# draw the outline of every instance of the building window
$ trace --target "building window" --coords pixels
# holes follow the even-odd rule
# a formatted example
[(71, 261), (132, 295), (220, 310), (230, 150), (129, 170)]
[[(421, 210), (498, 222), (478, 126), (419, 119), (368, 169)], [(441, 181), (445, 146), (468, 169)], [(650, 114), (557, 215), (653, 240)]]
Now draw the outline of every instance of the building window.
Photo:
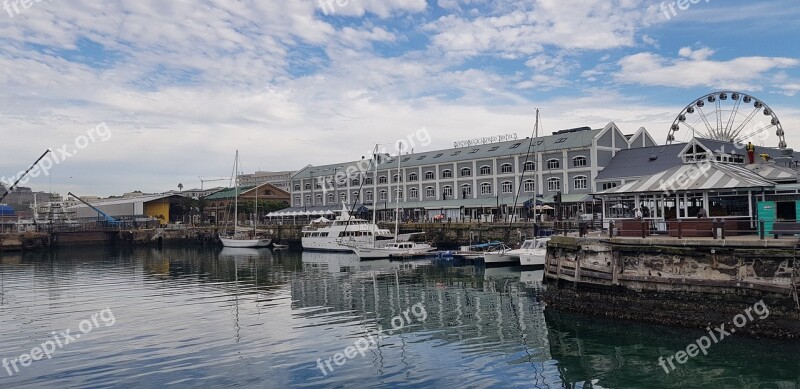
[(409, 178), (408, 180), (413, 182), (414, 181), (418, 181), (418, 173), (411, 173), (410, 175), (409, 173)]
[(392, 182), (396, 183), (400, 181), (400, 175), (398, 174), (394, 174), (392, 178)]
[(295, 206), (299, 206), (301, 202), (300, 200), (301, 200), (300, 196), (295, 196), (294, 199), (294, 204)]
[(448, 169), (444, 170), (443, 169), (441, 176), (442, 174), (442, 178), (452, 178), (452, 171)]
[(491, 151), (495, 151), (499, 149), (499, 146), (495, 146), (489, 149), (490, 153)]
[(573, 166), (576, 167), (583, 167), (587, 166), (587, 158), (583, 156), (573, 157)]
[(492, 170), (490, 166), (486, 165), (482, 166), (481, 166), (479, 171), (481, 175), (490, 175)]
[(469, 168), (462, 168), (460, 171), (460, 173), (462, 177), (471, 176), (471, 169)]
[(433, 171), (428, 171), (426, 172), (425, 173), (425, 180), (431, 180), (435, 179), (435, 175)]
[(607, 190), (618, 186), (618, 184), (613, 182), (609, 182), (607, 183), (603, 183), (602, 186), (602, 190)]
[(370, 185), (371, 185), (375, 182), (374, 181), (372, 177), (367, 177), (365, 180), (365, 184)]
[(510, 148), (510, 149), (514, 149), (518, 148), (521, 144), (522, 143), (517, 143), (513, 144)]
[(317, 194), (315, 197), (315, 203), (318, 204), (322, 204), (322, 196), (321, 194)]
[(443, 154), (444, 153), (440, 153), (436, 154), (433, 158), (438, 158), (442, 156)]
[(512, 193), (513, 191), (513, 185), (510, 181), (506, 181), (501, 184), (501, 189), (503, 194)]
[(551, 159), (547, 161), (548, 170), (549, 169), (559, 169), (560, 167), (560, 161), (557, 159)]
[(427, 155), (423, 155), (419, 157), (418, 156), (417, 160), (423, 160), (426, 156)]
[(373, 198), (373, 193), (372, 191), (369, 191), (365, 192), (365, 201), (369, 201), (369, 202), (373, 201), (374, 197)]
[(351, 180), (351, 186), (359, 186), (360, 182), (359, 183), (359, 179), (356, 178)]
[(492, 193), (492, 185), (488, 183), (484, 183), (480, 185), (481, 194), (484, 195), (491, 195)]
[(322, 185), (321, 186), (321, 181), (320, 183), (319, 181), (315, 183), (315, 188), (317, 189), (321, 189)]
[(532, 161), (526, 161), (524, 164), (524, 171), (526, 172), (531, 171), (535, 171), (535, 163)]
[(553, 192), (559, 191), (560, 189), (560, 180), (557, 178), (551, 178), (547, 179), (548, 191)]
[(563, 138), (559, 138), (559, 139), (553, 143), (557, 143), (556, 144), (565, 142), (568, 138), (566, 137), (561, 137)]
[(453, 187), (448, 185), (446, 185), (442, 187), (442, 191), (443, 199), (450, 198), (452, 199), (453, 197)]
[(387, 177), (385, 176), (380, 176), (378, 182), (380, 183), (378, 184), (383, 184), (387, 183)]
[(310, 204), (311, 202), (311, 197), (310, 195), (306, 195), (305, 198), (305, 202), (306, 204)]
[(403, 199), (403, 189), (401, 188), (397, 188), (395, 191), (396, 195), (396, 199)]
[(360, 197), (360, 196), (359, 192), (355, 191), (356, 192), (352, 192), (352, 198), (354, 203), (357, 203), (359, 201)]
[(334, 194), (332, 193), (328, 193), (327, 196), (327, 202), (329, 203), (333, 203), (334, 201)]
[(471, 150), (470, 153), (471, 154), (472, 154), (476, 153), (480, 150), (476, 148), (476, 149)]
[(309, 183), (305, 183), (304, 188), (305, 186), (305, 190), (310, 190), (311, 188), (311, 184)]
[(530, 193), (535, 192), (535, 181), (533, 180), (525, 180), (523, 183), (523, 187), (524, 191)]
[(387, 194), (388, 194), (386, 190), (380, 190), (379, 193), (379, 200), (384, 201), (386, 201), (388, 197), (387, 198)]
[(460, 154), (461, 153), (460, 149), (459, 151), (455, 151), (455, 152), (450, 155), (452, 156), (456, 156)]
[(299, 184), (295, 184), (294, 186), (294, 190), (297, 191), (299, 191), (301, 189), (301, 185)]
[(587, 177), (585, 176), (575, 176), (573, 182), (574, 189), (578, 190), (581, 189), (587, 189)]
[(346, 203), (347, 201), (347, 193), (341, 193), (340, 196), (340, 202)]
[(430, 186), (425, 188), (425, 194), (427, 198), (434, 198), (435, 196), (435, 188)]
[(472, 189), (470, 184), (464, 184), (462, 185), (461, 186), (462, 198), (465, 198), (472, 195)]
[(417, 199), (419, 194), (419, 192), (417, 188), (410, 188), (409, 193), (409, 197), (412, 199)]
[(513, 166), (510, 164), (505, 164), (501, 165), (501, 173), (513, 173)]

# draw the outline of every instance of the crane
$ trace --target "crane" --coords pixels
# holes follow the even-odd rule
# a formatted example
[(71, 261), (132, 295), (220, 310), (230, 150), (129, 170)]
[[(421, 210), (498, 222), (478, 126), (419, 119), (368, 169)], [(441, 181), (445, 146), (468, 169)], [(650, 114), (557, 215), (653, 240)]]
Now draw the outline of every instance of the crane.
[(26, 177), (31, 170), (46, 156), (52, 151), (48, 148), (26, 171), (19, 175), (17, 179), (10, 187), (5, 189), (5, 193), (0, 197), (0, 202), (2, 202), (10, 193), (16, 189), (16, 187), (24, 177)]
[(204, 188), (204, 183), (207, 182), (229, 181), (232, 179), (229, 177), (209, 178), (204, 178), (200, 176), (198, 176), (201, 182), (201, 188), (199, 189), (203, 190)]
[(117, 224), (121, 222), (117, 220), (103, 211), (87, 202), (71, 192), (68, 192), (68, 194), (80, 202), (94, 210), (104, 217), (105, 221), (110, 224)]

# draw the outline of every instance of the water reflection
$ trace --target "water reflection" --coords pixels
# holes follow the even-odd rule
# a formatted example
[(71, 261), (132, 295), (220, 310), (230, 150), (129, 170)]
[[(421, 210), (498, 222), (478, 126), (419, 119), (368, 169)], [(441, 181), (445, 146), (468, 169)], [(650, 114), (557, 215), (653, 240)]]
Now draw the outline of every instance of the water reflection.
[[(101, 307), (112, 307), (118, 323), (72, 346), (49, 361), (39, 361), (14, 377), (0, 376), (0, 387), (81, 386), (148, 387), (170, 383), (178, 387), (198, 386), (291, 387), (453, 387), (595, 387), (759, 387), (760, 382), (783, 388), (799, 387), (797, 344), (734, 338), (720, 344), (707, 356), (693, 360), (667, 377), (657, 364), (658, 356), (672, 354), (697, 338), (698, 333), (556, 313), (541, 302), (543, 270), (477, 267), (467, 263), (443, 259), (412, 261), (359, 261), (355, 255), (251, 249), (113, 249), (87, 248), (42, 253), (1, 255), (0, 268), (0, 358), (18, 356), (54, 331), (71, 328)], [(424, 322), (414, 321), (378, 342), (378, 346), (323, 375), (315, 361), (332, 357), (358, 339), (392, 325), (392, 320), (420, 302), (427, 312)]]

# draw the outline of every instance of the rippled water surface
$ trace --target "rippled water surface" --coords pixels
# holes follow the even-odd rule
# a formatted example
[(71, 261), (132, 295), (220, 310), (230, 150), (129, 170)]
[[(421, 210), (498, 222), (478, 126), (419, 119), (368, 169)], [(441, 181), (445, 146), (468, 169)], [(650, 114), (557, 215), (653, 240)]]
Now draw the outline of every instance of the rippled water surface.
[[(190, 249), (180, 248), (119, 250), (92, 248), (41, 253), (0, 255), (0, 358), (16, 359), (17, 372), (10, 364), (0, 369), (0, 388), (25, 387), (302, 387), (651, 388), (800, 388), (800, 344), (735, 337), (713, 346), (708, 356), (697, 356), (668, 376), (658, 364), (658, 357), (671, 355), (701, 336), (703, 332), (615, 322), (557, 312), (540, 302), (542, 272), (513, 268), (487, 269), (444, 259), (397, 262), (382, 261), (360, 262), (352, 255), (244, 249)], [(21, 366), (20, 356), (68, 331), (81, 337), (59, 347), (51, 355)]]

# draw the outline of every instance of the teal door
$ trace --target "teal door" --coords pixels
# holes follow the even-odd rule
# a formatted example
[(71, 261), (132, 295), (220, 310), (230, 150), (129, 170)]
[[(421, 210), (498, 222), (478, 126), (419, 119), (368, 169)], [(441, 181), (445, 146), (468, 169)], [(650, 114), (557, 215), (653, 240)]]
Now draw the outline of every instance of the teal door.
[[(757, 218), (759, 221), (763, 220), (764, 222), (765, 235), (769, 235), (772, 230), (773, 223), (775, 220), (777, 207), (775, 201), (759, 201), (757, 204)], [(760, 221), (757, 226), (760, 234)]]

